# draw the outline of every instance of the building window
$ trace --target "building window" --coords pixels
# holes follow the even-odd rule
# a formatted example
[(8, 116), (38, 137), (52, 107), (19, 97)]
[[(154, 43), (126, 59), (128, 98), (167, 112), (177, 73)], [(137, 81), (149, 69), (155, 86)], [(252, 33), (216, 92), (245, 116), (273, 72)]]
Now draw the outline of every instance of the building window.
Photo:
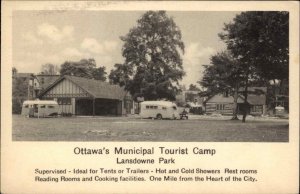
[(71, 105), (71, 98), (58, 98), (57, 101), (58, 104), (61, 105)]
[(225, 104), (217, 104), (216, 106), (216, 110), (224, 110), (225, 108)]
[(254, 112), (262, 112), (262, 106), (260, 105), (255, 105), (251, 107), (251, 111)]
[(54, 106), (50, 105), (48, 105), (48, 108), (56, 108)]
[(45, 105), (41, 105), (40, 108), (45, 108), (46, 106)]

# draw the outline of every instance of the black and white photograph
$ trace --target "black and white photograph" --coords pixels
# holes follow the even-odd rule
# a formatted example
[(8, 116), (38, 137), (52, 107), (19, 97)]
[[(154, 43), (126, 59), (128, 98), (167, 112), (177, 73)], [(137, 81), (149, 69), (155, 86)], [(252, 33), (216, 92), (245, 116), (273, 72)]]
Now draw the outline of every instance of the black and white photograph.
[(1, 9), (1, 176), (0, 193), (50, 193), (212, 193), (297, 193), (299, 189), (299, 2), (292, 1), (89, 1), (3, 1)]
[(205, 142), (289, 142), (289, 11), (246, 11), (242, 12), (224, 11), (185, 11), (147, 10), (144, 11), (13, 11), (12, 26), (13, 39), (12, 96), (12, 122), (13, 126), (12, 137), (14, 141), (138, 141)]

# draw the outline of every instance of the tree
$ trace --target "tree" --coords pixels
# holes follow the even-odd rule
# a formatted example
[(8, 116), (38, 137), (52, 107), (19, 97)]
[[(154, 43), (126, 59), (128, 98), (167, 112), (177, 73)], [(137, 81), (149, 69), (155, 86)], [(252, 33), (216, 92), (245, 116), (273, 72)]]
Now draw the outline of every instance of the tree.
[(234, 100), (233, 107), (233, 115), (232, 120), (238, 120), (237, 113), (237, 104), (239, 89), (242, 83), (243, 77), (242, 70), (238, 60), (234, 59), (230, 52), (223, 51), (211, 57), (211, 65), (205, 65), (204, 68), (205, 68), (203, 78), (199, 82), (206, 90), (200, 93), (201, 96), (206, 96), (210, 97), (217, 94), (232, 91)]
[(59, 68), (58, 66), (53, 64), (48, 63), (43, 65), (42, 64), (41, 70), (41, 74), (50, 75), (58, 75), (59, 73)]
[[(122, 84), (127, 84), (126, 87), (135, 98), (141, 96), (145, 98), (145, 100), (153, 100), (162, 99), (175, 100), (176, 94), (180, 91), (179, 86), (179, 80), (181, 80), (184, 74), (180, 52), (184, 53), (184, 44), (181, 40), (181, 34), (180, 30), (172, 18), (168, 17), (165, 11), (148, 11), (137, 21), (137, 25), (131, 29), (126, 36), (121, 37), (121, 40), (124, 41), (122, 52), (125, 62), (121, 65), (116, 66), (114, 70), (110, 73), (111, 82)], [(122, 75), (120, 79), (116, 78), (118, 74)]]
[(125, 86), (125, 89), (129, 90), (128, 86), (129, 87), (133, 73), (133, 68), (132, 70), (131, 66), (126, 65), (122, 64), (115, 64), (114, 67), (116, 69), (112, 69), (109, 75), (109, 79), (110, 83), (114, 84), (118, 84), (122, 87), (123, 86)]
[[(12, 84), (12, 113), (15, 114), (19, 114), (21, 113), (22, 105), (23, 101), (27, 99), (28, 95), (28, 84), (22, 77), (14, 76), (13, 75)], [(15, 76), (16, 72), (17, 74), (17, 70), (14, 66), (12, 70)]]
[[(234, 57), (239, 59), (240, 64), (243, 68), (245, 87), (244, 93), (245, 105), (247, 104), (247, 89), (249, 85), (249, 81), (256, 77), (269, 80), (276, 79), (282, 80), (284, 79), (288, 79), (289, 49), (289, 23), (289, 16), (288, 12), (273, 11), (265, 12), (256, 11), (254, 12), (243, 12), (234, 18), (233, 23), (225, 24), (224, 32), (219, 34), (220, 38), (227, 44), (227, 49), (230, 50)], [(243, 118), (243, 122), (245, 122), (247, 112), (244, 110)]]
[(106, 69), (103, 65), (103, 67), (101, 67), (93, 69), (92, 74), (93, 78), (96, 80), (106, 81), (106, 77), (107, 73), (106, 74)]
[(97, 68), (96, 65), (96, 61), (93, 59), (81, 59), (80, 61), (76, 62), (67, 61), (62, 64), (61, 67), (60, 74), (63, 75), (71, 75), (75, 76), (82, 77), (99, 80), (104, 81), (106, 80), (106, 76), (105, 67), (101, 67)]
[(196, 85), (193, 84), (190, 84), (189, 86), (189, 90), (192, 91), (200, 91), (200, 87), (199, 89)]

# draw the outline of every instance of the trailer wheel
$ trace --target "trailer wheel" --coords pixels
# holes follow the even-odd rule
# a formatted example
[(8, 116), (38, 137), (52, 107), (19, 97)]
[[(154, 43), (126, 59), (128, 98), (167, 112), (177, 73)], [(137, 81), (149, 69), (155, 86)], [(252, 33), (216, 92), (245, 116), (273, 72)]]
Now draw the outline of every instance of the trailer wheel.
[(163, 119), (162, 118), (162, 115), (161, 114), (157, 114), (156, 118), (159, 120)]

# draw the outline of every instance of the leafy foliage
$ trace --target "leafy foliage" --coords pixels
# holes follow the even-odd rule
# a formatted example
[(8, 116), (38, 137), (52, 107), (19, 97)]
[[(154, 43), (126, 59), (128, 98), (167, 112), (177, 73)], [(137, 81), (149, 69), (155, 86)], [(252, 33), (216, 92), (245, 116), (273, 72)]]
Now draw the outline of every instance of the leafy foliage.
[(12, 113), (15, 114), (19, 114), (21, 113), (22, 105), (23, 101), (27, 99), (28, 91), (28, 83), (23, 79), (25, 78), (19, 77), (13, 77), (12, 90)]
[(137, 25), (131, 29), (127, 35), (120, 38), (124, 43), (122, 51), (122, 54), (125, 59), (124, 64), (119, 64), (115, 66), (116, 69), (111, 72), (110, 78), (113, 83), (118, 83), (121, 85), (126, 85), (127, 90), (135, 97), (143, 96), (147, 100), (165, 99), (174, 100), (176, 95), (179, 90), (179, 80), (181, 80), (184, 75), (180, 51), (184, 52), (184, 44), (181, 40), (181, 34), (180, 30), (172, 18), (168, 17), (165, 11), (148, 11), (137, 21)]
[(224, 32), (220, 34), (221, 39), (225, 41), (228, 49), (232, 52), (234, 56), (240, 59), (243, 63), (247, 63), (255, 67), (257, 71), (259, 71), (260, 76), (268, 80), (275, 79), (288, 79), (289, 49), (289, 12), (269, 11), (254, 11), (252, 12), (243, 12), (235, 17), (233, 23), (225, 24)]
[[(247, 100), (249, 83), (254, 80), (255, 81), (261, 79), (269, 80), (274, 79), (288, 79), (288, 66), (289, 62), (288, 58), (289, 52), (289, 29), (289, 16), (288, 12), (271, 11), (269, 12), (252, 11), (250, 12), (243, 12), (235, 17), (233, 23), (225, 24), (224, 32), (219, 34), (220, 38), (227, 44), (227, 48), (239, 62), (241, 69), (241, 74), (244, 78), (244, 105), (248, 107)], [(244, 111), (243, 118), (244, 123), (248, 111)]]
[(106, 81), (106, 73), (107, 75), (106, 70), (106, 69), (103, 65), (103, 67), (99, 67), (92, 70), (92, 77), (96, 80)]
[(203, 78), (199, 82), (205, 89), (205, 91), (201, 92), (201, 96), (212, 96), (216, 94), (231, 90), (232, 90), (237, 87), (235, 86), (238, 84), (243, 80), (242, 70), (240, 65), (237, 60), (233, 58), (233, 57), (230, 52), (224, 51), (223, 51), (211, 57), (210, 62), (211, 60), (210, 65), (204, 65), (204, 69), (205, 67)]
[[(115, 64), (115, 69), (110, 71), (109, 77), (110, 83), (115, 84), (120, 84), (118, 85), (128, 87), (132, 77), (133, 73), (133, 68), (132, 70), (131, 66), (126, 66), (122, 64)], [(128, 89), (130, 88), (125, 88)]]
[(42, 64), (41, 70), (41, 74), (50, 75), (58, 75), (59, 73), (59, 68), (58, 66), (53, 64), (48, 63), (43, 65)]
[(200, 91), (200, 88), (196, 87), (198, 86), (194, 84), (190, 84), (189, 86), (189, 90), (192, 91)]
[(211, 65), (206, 65), (203, 77), (201, 81), (199, 82), (206, 90), (200, 93), (201, 96), (206, 96), (210, 97), (217, 94), (231, 91), (234, 98), (233, 111), (233, 119), (237, 119), (237, 104), (239, 88), (242, 83), (244, 78), (242, 73), (243, 71), (242, 67), (237, 60), (233, 57), (231, 53), (224, 51), (211, 57)]
[(71, 75), (80, 77), (84, 77), (88, 78), (93, 79), (104, 81), (106, 80), (106, 74), (104, 65), (103, 67), (96, 68), (96, 61), (93, 59), (81, 59), (80, 61), (76, 62), (72, 62), (68, 61), (64, 62), (61, 66), (60, 74), (63, 75)]

